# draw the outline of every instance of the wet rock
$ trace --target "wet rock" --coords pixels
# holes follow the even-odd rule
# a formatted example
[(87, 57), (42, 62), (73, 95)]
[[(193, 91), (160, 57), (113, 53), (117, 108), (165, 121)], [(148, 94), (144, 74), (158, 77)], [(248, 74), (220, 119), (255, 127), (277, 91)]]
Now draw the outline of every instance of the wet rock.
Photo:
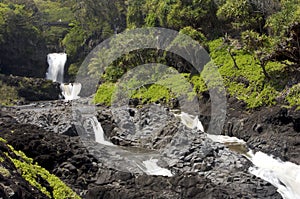
[[(240, 155), (231, 151), (223, 145), (210, 141), (201, 131), (187, 129), (183, 124), (164, 108), (158, 107), (145, 107), (141, 109), (131, 109), (136, 113), (131, 115), (128, 109), (121, 111), (117, 117), (108, 110), (99, 111), (98, 119), (107, 124), (106, 131), (110, 128), (112, 132), (105, 132), (109, 138), (115, 139), (114, 144), (121, 145), (126, 145), (125, 149), (129, 149), (128, 145), (137, 147), (131, 150), (143, 149), (139, 157), (134, 155), (134, 159), (155, 157), (159, 158), (159, 164), (175, 173), (173, 177), (151, 176), (137, 170), (130, 168), (132, 157), (128, 156), (129, 152), (118, 154), (116, 149), (109, 148), (95, 143), (93, 139), (85, 138), (76, 136), (72, 137), (59, 134), (61, 128), (69, 123), (64, 120), (71, 116), (68, 104), (56, 104), (54, 110), (49, 111), (49, 114), (35, 114), (40, 116), (35, 120), (28, 116), (32, 114), (31, 110), (20, 111), (14, 116), (23, 117), (18, 121), (26, 121), (26, 123), (36, 123), (42, 126), (46, 125), (46, 129), (30, 124), (9, 123), (9, 119), (0, 126), (0, 136), (5, 138), (16, 148), (23, 151), (40, 164), (59, 177), (68, 184), (79, 194), (86, 198), (223, 198), (281, 198), (274, 187), (269, 184), (264, 184), (261, 179), (255, 178), (247, 172), (250, 165), (248, 160)], [(128, 118), (132, 120), (132, 128), (139, 131), (131, 132), (115, 124), (128, 122)], [(245, 120), (237, 118), (242, 129), (247, 124)], [(54, 133), (54, 126), (58, 126), (58, 133)], [(44, 110), (48, 105), (44, 107), (37, 105)], [(159, 152), (160, 156), (154, 156)], [(65, 116), (60, 116), (63, 112)], [(260, 140), (260, 144), (265, 145)], [(128, 170), (123, 169), (128, 166)]]

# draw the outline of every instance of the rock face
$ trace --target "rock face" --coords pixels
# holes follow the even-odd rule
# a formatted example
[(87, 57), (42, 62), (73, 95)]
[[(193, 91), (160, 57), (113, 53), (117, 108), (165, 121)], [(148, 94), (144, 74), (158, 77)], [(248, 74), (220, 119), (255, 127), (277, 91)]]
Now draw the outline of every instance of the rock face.
[(0, 80), (4, 83), (15, 88), (18, 92), (18, 96), (26, 101), (33, 101), (50, 100), (54, 100), (59, 99), (59, 98), (60, 92), (61, 94), (60, 88), (58, 83), (55, 83), (49, 80), (42, 79), (32, 78), (13, 76), (8, 76), (0, 75)]
[[(27, 107), (27, 110), (2, 109), (2, 115), (0, 121), (0, 137), (4, 138), (18, 150), (23, 151), (41, 165), (60, 178), (84, 198), (221, 198), (281, 198), (274, 187), (248, 173), (250, 162), (239, 154), (232, 152), (223, 145), (215, 143), (206, 138), (205, 134), (195, 130), (188, 129), (167, 110), (161, 107), (145, 107), (141, 109), (123, 109), (118, 115), (114, 114), (106, 107), (100, 107), (98, 118), (101, 122), (107, 138), (118, 139), (113, 143), (123, 145), (123, 147), (107, 148), (96, 143), (88, 137), (76, 136), (72, 137), (62, 134), (63, 129), (59, 129), (57, 133), (53, 132), (54, 126), (60, 126), (60, 123), (73, 123), (67, 120), (68, 116), (55, 121), (55, 118), (65, 114), (70, 116), (70, 105), (59, 102), (38, 104), (35, 108)], [(157, 157), (159, 166), (169, 169), (174, 173), (174, 177), (150, 176), (142, 172), (131, 172), (120, 169), (118, 161), (123, 163), (127, 161), (129, 170), (132, 163), (130, 154), (139, 154), (143, 155), (133, 156), (137, 159), (150, 156)], [(127, 130), (131, 128), (139, 130), (136, 135)], [(30, 121), (30, 118), (39, 118), (42, 114), (50, 116)], [(48, 130), (29, 123), (43, 124)], [(15, 117), (20, 122), (22, 121), (27, 124), (19, 124), (11, 115)], [(126, 115), (130, 117), (134, 122), (130, 124)], [(138, 153), (131, 150), (144, 149)], [(165, 125), (152, 124), (158, 121)], [(120, 150), (128, 152), (119, 154)], [(23, 114), (23, 120), (18, 119)]]
[(18, 173), (16, 168), (12, 162), (4, 153), (9, 153), (7, 154), (12, 155), (10, 150), (5, 143), (1, 142), (0, 143), (0, 159), (1, 157), (0, 166), (0, 197), (4, 199), (20, 198), (35, 199), (40, 199), (49, 198), (36, 188), (32, 186)]
[[(297, 164), (300, 164), (300, 150), (299, 146), (300, 142), (300, 128), (299, 130), (300, 122), (300, 111), (298, 110), (282, 108), (278, 106), (261, 108), (260, 110), (252, 111), (249, 112), (245, 111), (240, 106), (231, 106), (232, 108), (228, 110), (228, 115), (224, 130), (224, 134), (237, 137), (246, 141), (250, 148), (274, 155), (285, 161), (291, 161)], [(234, 104), (234, 101), (229, 102)]]

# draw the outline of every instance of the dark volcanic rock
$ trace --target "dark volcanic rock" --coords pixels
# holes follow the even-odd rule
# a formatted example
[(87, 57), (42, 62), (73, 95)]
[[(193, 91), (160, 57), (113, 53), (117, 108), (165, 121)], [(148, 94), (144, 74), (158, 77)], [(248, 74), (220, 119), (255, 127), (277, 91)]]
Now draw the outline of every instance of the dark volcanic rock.
[(54, 100), (58, 99), (61, 92), (60, 90), (59, 83), (52, 82), (51, 80), (42, 79), (36, 78), (21, 77), (15, 76), (10, 76), (0, 75), (0, 80), (5, 83), (9, 86), (15, 87), (18, 92), (18, 96), (25, 99), (25, 101), (35, 101), (50, 100)]
[(18, 173), (16, 168), (13, 163), (4, 153), (7, 153), (14, 158), (20, 159), (18, 157), (13, 154), (6, 144), (0, 141), (0, 160), (1, 158), (0, 165), (0, 198), (7, 199), (42, 199), (49, 198), (36, 188), (32, 186)]
[[(171, 156), (161, 159), (158, 164), (166, 168), (170, 167), (175, 174), (173, 177), (151, 176), (141, 173), (135, 173), (118, 170), (109, 161), (119, 158), (109, 154), (114, 152), (98, 146), (92, 139), (83, 145), (84, 138), (79, 137), (71, 137), (46, 131), (42, 128), (29, 124), (19, 124), (14, 120), (8, 117), (8, 112), (1, 114), (6, 117), (0, 118), (0, 136), (5, 138), (17, 149), (23, 151), (41, 165), (60, 178), (74, 190), (84, 198), (182, 198), (272, 198), (281, 198), (274, 187), (248, 173), (249, 162), (240, 156), (231, 152), (222, 145), (213, 143), (197, 132), (186, 129), (177, 120), (167, 113), (163, 128), (151, 135), (147, 135), (150, 130), (149, 124), (159, 119), (160, 112), (165, 110), (157, 109), (154, 114), (147, 112), (148, 108), (139, 111), (135, 109), (135, 114), (130, 115), (144, 118), (138, 122), (136, 127), (146, 133), (147, 141), (140, 142), (134, 137), (125, 137), (131, 145), (142, 146), (146, 148), (153, 148)], [(175, 142), (168, 141), (170, 137), (176, 138), (179, 134), (175, 132), (181, 132), (187, 136), (197, 135), (186, 146), (177, 146)], [(109, 112), (104, 113), (98, 117), (112, 118)], [(173, 165), (169, 159), (175, 159)], [(164, 160), (169, 164), (162, 165)], [(119, 136), (117, 128), (115, 136)], [(115, 123), (113, 118), (110, 125)], [(90, 153), (92, 150), (97, 153)], [(100, 158), (94, 156), (98, 154)]]
[(299, 133), (300, 111), (298, 110), (282, 108), (278, 106), (268, 107), (264, 107), (259, 110), (248, 112), (236, 106), (232, 106), (228, 111), (228, 115), (224, 130), (224, 135), (234, 136), (247, 141), (249, 147), (257, 151), (258, 150), (271, 154), (285, 161), (291, 161), (300, 164), (300, 138)]

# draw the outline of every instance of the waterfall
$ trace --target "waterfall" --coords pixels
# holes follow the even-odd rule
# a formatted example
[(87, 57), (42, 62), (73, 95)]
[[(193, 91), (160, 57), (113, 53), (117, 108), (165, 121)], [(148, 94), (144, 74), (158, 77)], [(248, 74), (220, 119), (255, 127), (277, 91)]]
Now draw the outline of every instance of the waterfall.
[(95, 141), (99, 143), (105, 145), (112, 146), (114, 145), (110, 142), (105, 140), (104, 137), (104, 132), (101, 125), (99, 121), (98, 121), (96, 116), (93, 116), (90, 120), (92, 125), (95, 136)]
[(79, 83), (73, 83), (65, 84), (63, 83), (64, 69), (65, 64), (67, 60), (67, 54), (65, 53), (51, 53), (47, 55), (47, 61), (49, 66), (46, 75), (46, 79), (52, 80), (53, 82), (57, 82), (61, 83), (60, 87), (62, 91), (62, 94), (66, 101), (71, 100), (78, 99), (81, 88), (81, 84)]
[[(246, 152), (243, 150), (238, 151), (255, 165), (249, 168), (249, 172), (258, 177), (270, 183), (277, 188), (278, 194), (279, 192), (284, 199), (300, 199), (300, 166), (290, 162), (284, 162), (278, 159), (276, 159), (264, 153), (260, 152), (253, 153), (252, 150), (246, 147), (246, 142), (242, 140), (235, 137), (224, 136), (220, 135), (213, 135), (207, 134), (207, 137), (216, 142), (222, 143), (226, 145), (230, 148), (230, 146), (236, 146), (240, 145), (248, 150)], [(193, 118), (193, 117), (185, 113), (181, 113), (180, 115), (183, 123), (189, 128), (193, 128), (197, 127), (197, 129), (202, 131), (203, 128), (202, 125), (196, 125), (195, 119), (199, 119), (197, 117)]]
[(64, 68), (67, 58), (67, 54), (65, 53), (51, 53), (47, 55), (47, 61), (49, 65), (49, 66), (48, 70), (46, 74), (46, 78), (51, 80), (55, 82), (58, 82), (63, 83)]
[(81, 88), (81, 84), (79, 83), (70, 83), (68, 84), (61, 84), (60, 87), (62, 91), (62, 95), (64, 96), (65, 100), (72, 100), (77, 99), (79, 98), (78, 94), (80, 93)]

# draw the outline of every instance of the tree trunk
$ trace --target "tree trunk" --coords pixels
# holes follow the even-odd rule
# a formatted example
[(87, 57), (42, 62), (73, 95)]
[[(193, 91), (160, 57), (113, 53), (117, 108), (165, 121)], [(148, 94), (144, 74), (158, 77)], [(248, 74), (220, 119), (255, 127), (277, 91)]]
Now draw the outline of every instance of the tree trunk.
[(234, 56), (231, 51), (231, 48), (230, 47), (227, 49), (230, 56), (233, 61), (234, 65), (235, 68), (239, 70), (239, 68), (236, 62), (236, 60)]
[(270, 76), (267, 72), (265, 66), (267, 65), (267, 61), (260, 60), (260, 65), (266, 78), (269, 80), (270, 80)]

